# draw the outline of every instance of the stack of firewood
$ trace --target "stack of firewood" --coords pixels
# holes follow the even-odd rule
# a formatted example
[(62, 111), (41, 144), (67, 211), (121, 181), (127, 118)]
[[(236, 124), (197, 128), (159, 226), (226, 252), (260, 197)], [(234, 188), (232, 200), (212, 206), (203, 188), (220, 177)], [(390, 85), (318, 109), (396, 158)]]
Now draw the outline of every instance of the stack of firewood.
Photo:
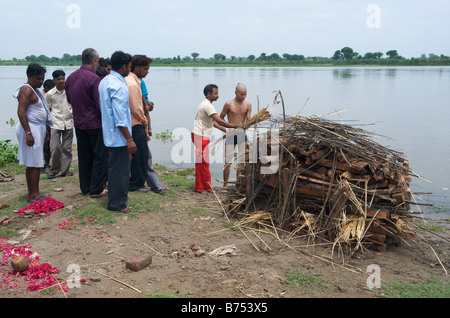
[(281, 228), (295, 231), (300, 227), (310, 233), (321, 233), (329, 240), (340, 246), (353, 247), (372, 246), (381, 251), (385, 250), (389, 244), (398, 242), (401, 236), (415, 236), (406, 226), (412, 193), (409, 187), (412, 173), (407, 162), (400, 153), (378, 144), (372, 140), (376, 136), (361, 129), (316, 117), (305, 118), (296, 116), (282, 120), (272, 120), (272, 127), (278, 127), (277, 137), (272, 136), (270, 129), (264, 138), (278, 143), (278, 169), (273, 174), (263, 174), (261, 168), (273, 164), (275, 154), (268, 149), (269, 155), (259, 157), (256, 163), (247, 162), (238, 168), (235, 196), (229, 198), (229, 212), (243, 216), (262, 210), (272, 211), (274, 221)]

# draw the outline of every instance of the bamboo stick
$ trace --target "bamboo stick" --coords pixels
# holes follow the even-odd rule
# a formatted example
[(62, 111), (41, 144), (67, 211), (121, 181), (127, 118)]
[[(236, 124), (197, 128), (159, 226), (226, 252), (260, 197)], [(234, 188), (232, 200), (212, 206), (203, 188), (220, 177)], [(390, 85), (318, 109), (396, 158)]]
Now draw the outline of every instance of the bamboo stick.
[(138, 289), (124, 282), (117, 279), (106, 274), (102, 273), (98, 271), (93, 271), (95, 272), (110, 279), (115, 281), (119, 283), (124, 285), (125, 286), (138, 292), (138, 293), (142, 293), (143, 292)]

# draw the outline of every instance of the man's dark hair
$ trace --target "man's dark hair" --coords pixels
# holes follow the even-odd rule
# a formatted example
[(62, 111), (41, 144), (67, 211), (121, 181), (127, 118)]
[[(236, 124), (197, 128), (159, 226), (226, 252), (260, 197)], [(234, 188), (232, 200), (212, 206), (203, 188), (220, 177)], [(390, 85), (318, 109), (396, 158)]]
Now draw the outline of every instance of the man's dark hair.
[(152, 63), (153, 61), (154, 60), (144, 55), (135, 55), (132, 57), (131, 64), (131, 71), (133, 71), (136, 66), (146, 66)]
[(117, 51), (113, 53), (111, 57), (111, 66), (112, 70), (117, 71), (124, 65), (126, 65), (131, 62), (132, 56), (129, 54), (125, 53), (121, 51)]
[(104, 77), (108, 75), (107, 71), (105, 66), (101, 65), (100, 64), (96, 70), (96, 74), (100, 77)]
[(63, 76), (65, 76), (65, 72), (62, 70), (56, 70), (52, 73), (53, 79), (54, 79), (62, 75)]
[(82, 64), (85, 65), (89, 64), (94, 60), (99, 59), (99, 55), (97, 51), (95, 49), (91, 48), (86, 48), (82, 53)]
[(48, 88), (51, 89), (56, 86), (55, 82), (53, 80), (49, 79), (48, 79), (44, 81), (43, 86), (44, 88)]
[(27, 76), (29, 77), (41, 75), (46, 73), (46, 68), (37, 63), (32, 63), (28, 65), (26, 72)]
[(111, 65), (111, 62), (109, 58), (100, 58), (99, 61), (99, 66), (105, 67), (105, 68), (109, 65)]
[(218, 86), (215, 84), (209, 84), (207, 85), (206, 85), (203, 91), (204, 92), (204, 96), (207, 96), (208, 93), (212, 93), (214, 88), (217, 88), (218, 90)]

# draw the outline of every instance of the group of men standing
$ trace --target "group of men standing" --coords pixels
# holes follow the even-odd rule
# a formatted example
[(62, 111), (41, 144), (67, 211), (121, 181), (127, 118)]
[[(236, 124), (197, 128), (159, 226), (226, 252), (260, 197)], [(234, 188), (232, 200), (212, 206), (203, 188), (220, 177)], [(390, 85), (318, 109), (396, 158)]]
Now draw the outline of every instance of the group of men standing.
[[(144, 80), (153, 60), (145, 55), (131, 55), (118, 50), (111, 55), (111, 69), (107, 75), (100, 77), (96, 72), (99, 62), (99, 54), (95, 49), (89, 48), (82, 52), (82, 66), (66, 78), (64, 71), (58, 70), (52, 74), (55, 87), (46, 93), (45, 98), (38, 89), (43, 85), (46, 68), (35, 63), (30, 64), (27, 69), (28, 81), (17, 90), (14, 95), (19, 100), (18, 110), (19, 124), (16, 131), (19, 142), (18, 154), (19, 164), (27, 164), (26, 173), (28, 191), (27, 202), (46, 199), (39, 193), (39, 173), (45, 162), (43, 153), (44, 141), (50, 137), (46, 126), (50, 126), (53, 164), (49, 177), (70, 175), (69, 168), (72, 157), (71, 149), (74, 127), (76, 136), (79, 166), (79, 184), (82, 194), (96, 198), (108, 193), (108, 210), (127, 212), (132, 208), (127, 203), (129, 191), (133, 191), (162, 193), (168, 190), (159, 182), (156, 172), (152, 169), (152, 158), (148, 143), (152, 134), (149, 112), (155, 107), (148, 99)], [(236, 97), (226, 103), (219, 116), (212, 103), (219, 98), (218, 85), (208, 84), (203, 91), (205, 98), (199, 105), (191, 136), (195, 147), (195, 192), (206, 193), (211, 191), (211, 175), (209, 169), (209, 141), (214, 127), (227, 132), (226, 147), (226, 164), (224, 170), (224, 187), (226, 191), (231, 161), (230, 157), (234, 152), (235, 145), (245, 142), (245, 121), (250, 119), (251, 104), (245, 101), (247, 90), (244, 84), (238, 84), (235, 91)]]
[[(151, 154), (147, 143), (151, 136), (150, 113), (154, 105), (146, 100), (142, 92), (142, 86), (146, 92), (144, 79), (153, 60), (143, 55), (132, 56), (121, 51), (115, 52), (111, 57), (111, 73), (102, 79), (95, 73), (99, 63), (99, 53), (90, 47), (82, 52), (82, 66), (65, 79), (64, 74), (52, 74), (64, 77), (64, 91), (67, 102), (72, 107), (73, 121), (77, 142), (80, 187), (82, 194), (96, 198), (108, 192), (108, 209), (125, 212), (132, 208), (127, 205), (128, 191), (154, 192), (162, 193), (168, 190), (160, 184), (151, 162)], [(39, 178), (40, 168), (44, 166), (43, 144), (46, 137), (46, 125), (52, 126), (51, 130), (58, 130), (55, 134), (55, 141), (62, 137), (64, 143), (66, 131), (71, 131), (71, 126), (56, 127), (49, 108), (50, 103), (57, 95), (51, 94), (46, 100), (38, 89), (43, 85), (46, 69), (38, 64), (32, 63), (27, 70), (28, 82), (16, 91), (15, 96), (19, 99), (18, 114), (20, 123), (16, 130), (19, 142), (18, 160), (20, 164), (27, 164), (26, 173), (28, 189), (27, 202), (46, 199), (39, 193)], [(60, 165), (61, 175), (67, 174), (66, 163)], [(61, 86), (54, 78), (59, 93), (62, 94)]]

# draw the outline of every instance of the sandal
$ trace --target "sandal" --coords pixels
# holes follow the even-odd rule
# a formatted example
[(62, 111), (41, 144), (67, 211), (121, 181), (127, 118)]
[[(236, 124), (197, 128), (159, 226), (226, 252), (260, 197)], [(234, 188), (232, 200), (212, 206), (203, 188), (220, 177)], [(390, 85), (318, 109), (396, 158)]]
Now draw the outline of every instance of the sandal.
[(47, 175), (48, 179), (52, 179), (57, 177), (57, 173), (55, 173), (49, 172), (51, 173), (47, 173)]
[(65, 173), (60, 175), (60, 177), (73, 176), (74, 174), (75, 173), (68, 171), (70, 172)]
[(161, 190), (159, 190), (153, 191), (158, 194), (162, 194), (168, 191), (168, 188), (164, 188)]

